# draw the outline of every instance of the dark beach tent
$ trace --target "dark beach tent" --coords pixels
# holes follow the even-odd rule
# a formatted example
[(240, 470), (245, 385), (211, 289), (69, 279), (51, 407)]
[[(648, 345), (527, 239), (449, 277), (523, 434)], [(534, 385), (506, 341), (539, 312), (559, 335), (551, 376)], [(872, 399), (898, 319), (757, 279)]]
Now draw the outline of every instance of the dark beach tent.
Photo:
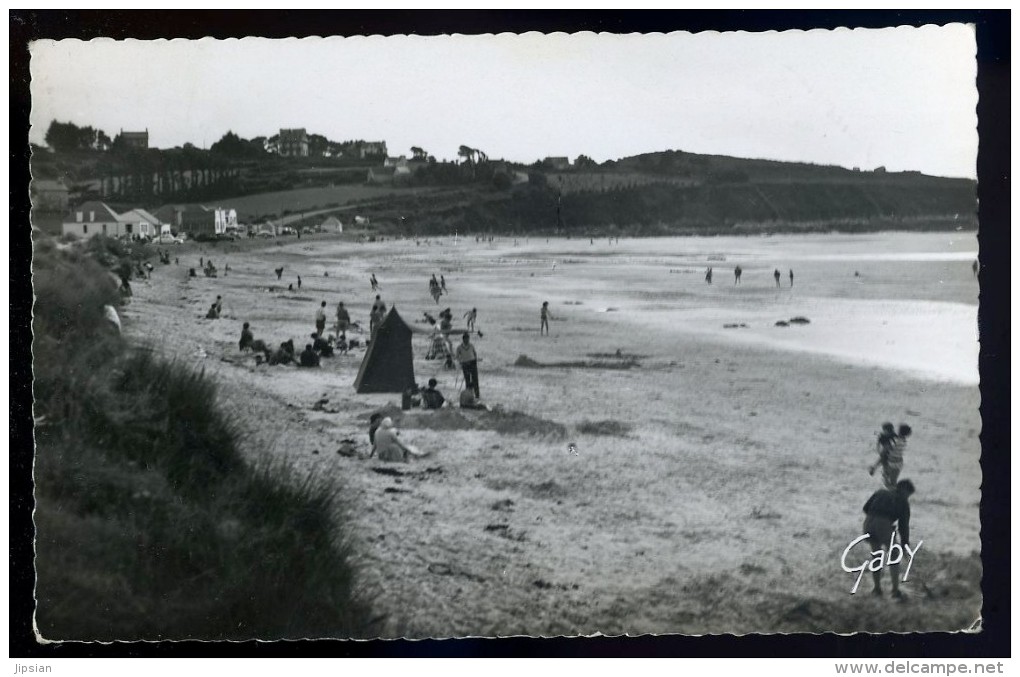
[(379, 326), (370, 344), (359, 370), (354, 386), (357, 393), (401, 393), (414, 386), (413, 355), (411, 338), (412, 330), (403, 320), (395, 308), (391, 308)]

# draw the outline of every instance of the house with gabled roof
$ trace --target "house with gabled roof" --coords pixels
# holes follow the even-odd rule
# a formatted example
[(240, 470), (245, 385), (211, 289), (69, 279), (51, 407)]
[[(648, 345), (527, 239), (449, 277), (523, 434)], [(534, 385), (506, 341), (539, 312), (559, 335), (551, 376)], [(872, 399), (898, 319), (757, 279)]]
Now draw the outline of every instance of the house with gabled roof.
[(161, 232), (161, 222), (152, 214), (141, 208), (136, 208), (119, 215), (118, 218), (124, 226), (126, 235), (136, 235), (150, 238), (158, 236)]
[(62, 234), (71, 234), (84, 238), (91, 237), (97, 234), (102, 234), (114, 237), (124, 235), (124, 225), (120, 220), (119, 215), (106, 204), (98, 201), (88, 201), (72, 209), (65, 216), (61, 225)]

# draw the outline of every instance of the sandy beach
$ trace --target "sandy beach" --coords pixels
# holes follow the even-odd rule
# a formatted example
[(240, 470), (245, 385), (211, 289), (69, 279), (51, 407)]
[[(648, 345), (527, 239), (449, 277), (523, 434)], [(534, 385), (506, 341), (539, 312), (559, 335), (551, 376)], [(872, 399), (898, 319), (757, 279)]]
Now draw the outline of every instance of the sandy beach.
[[(961, 630), (980, 618), (980, 427), (977, 358), (977, 281), (970, 270), (978, 247), (973, 233), (944, 233), (598, 240), (525, 238), (478, 242), (471, 236), (361, 244), (323, 237), (174, 248), (181, 265), (159, 266), (149, 281), (137, 281), (123, 320), (130, 338), (216, 377), (225, 407), (247, 436), (252, 460), (271, 459), (335, 484), (344, 497), (366, 593), (385, 620), (385, 637), (543, 636), (605, 634)], [(381, 297), (410, 324), (449, 305), (456, 320), (477, 306), (481, 395), (496, 412), (399, 410), (400, 395), (357, 395), (353, 385), (365, 348), (326, 361), (319, 370), (263, 366), (236, 348), (242, 321), (271, 346), (292, 338), (300, 349), (308, 340), (321, 300), (332, 314), (340, 300), (366, 328), (372, 299), (369, 275), (378, 277)], [(902, 477), (914, 480), (912, 542), (923, 541), (905, 585), (906, 605), (850, 591), (855, 577), (840, 568), (842, 551), (861, 533), (862, 505), (881, 482), (868, 474), (879, 424), (887, 420), (913, 426)], [(367, 454), (367, 416), (386, 407), (404, 439), (431, 454), (403, 465), (338, 455), (340, 441), (351, 438)], [(427, 337), (414, 335), (416, 381), (435, 377), (447, 399), (456, 399), (459, 372), (425, 359)], [(431, 274), (444, 274), (450, 293), (434, 304), (426, 285)], [(200, 258), (214, 260), (219, 278), (187, 277)], [(553, 312), (550, 337), (539, 336), (539, 308), (547, 300)], [(217, 295), (224, 297), (221, 320), (201, 319)], [(574, 363), (570, 366), (518, 366), (520, 355), (540, 364)], [(868, 556), (862, 546), (847, 559), (857, 565)], [(739, 286), (732, 276), (736, 264), (744, 269)], [(810, 323), (775, 326), (797, 316)]]

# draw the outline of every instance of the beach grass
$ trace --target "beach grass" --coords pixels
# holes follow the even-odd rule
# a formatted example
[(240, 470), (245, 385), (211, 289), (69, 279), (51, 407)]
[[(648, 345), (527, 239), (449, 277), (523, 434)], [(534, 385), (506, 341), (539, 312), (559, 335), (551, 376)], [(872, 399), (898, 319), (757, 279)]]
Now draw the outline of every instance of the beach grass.
[[(130, 348), (103, 316), (103, 305), (119, 303), (116, 285), (96, 258), (93, 251), (37, 248), (35, 333), (36, 407), (36, 623), (41, 636), (52, 640), (261, 639), (372, 636), (369, 605), (359, 594), (337, 486), (329, 481), (296, 475), (279, 463), (251, 464), (240, 453), (246, 438), (219, 404), (216, 385), (209, 377), (178, 362), (162, 360), (143, 347)], [(118, 254), (105, 263), (115, 265), (122, 257)]]

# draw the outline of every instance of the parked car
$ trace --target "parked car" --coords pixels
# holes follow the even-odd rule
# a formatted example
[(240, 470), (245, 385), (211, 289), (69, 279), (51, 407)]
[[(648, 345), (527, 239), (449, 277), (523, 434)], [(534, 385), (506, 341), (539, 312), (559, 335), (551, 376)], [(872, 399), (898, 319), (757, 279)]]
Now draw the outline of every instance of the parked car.
[(267, 230), (263, 230), (258, 232), (258, 237), (265, 238), (274, 238), (275, 236), (273, 233)]

